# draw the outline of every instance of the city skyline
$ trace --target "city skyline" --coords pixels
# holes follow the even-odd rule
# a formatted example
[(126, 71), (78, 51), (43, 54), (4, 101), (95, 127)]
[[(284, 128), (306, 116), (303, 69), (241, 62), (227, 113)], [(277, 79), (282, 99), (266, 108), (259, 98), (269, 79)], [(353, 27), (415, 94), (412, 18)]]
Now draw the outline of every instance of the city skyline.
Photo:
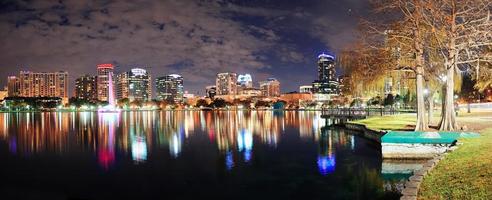
[[(2, 52), (8, 52), (0, 57), (4, 61), (0, 76), (5, 77), (15, 74), (18, 70), (43, 71), (68, 71), (70, 84), (83, 74), (92, 74), (94, 66), (101, 63), (114, 63), (116, 73), (124, 72), (136, 67), (147, 68), (153, 75), (180, 74), (188, 79), (186, 86), (191, 93), (201, 92), (205, 86), (213, 84), (213, 79), (218, 72), (233, 71), (239, 74), (249, 73), (257, 80), (264, 80), (270, 77), (275, 77), (283, 83), (282, 92), (296, 91), (298, 86), (311, 83), (316, 73), (314, 57), (323, 51), (335, 54), (354, 37), (350, 34), (355, 29), (357, 16), (364, 14), (367, 3), (334, 1), (328, 2), (311, 0), (286, 4), (282, 1), (273, 1), (263, 4), (256, 2), (235, 2), (214, 1), (203, 3), (196, 1), (181, 1), (151, 2), (140, 4), (113, 2), (102, 4), (91, 2), (84, 3), (76, 2), (8, 2), (0, 13), (0, 23), (5, 28), (1, 40), (6, 44), (2, 47)], [(290, 73), (300, 74), (294, 81), (288, 77)], [(6, 86), (6, 80), (1, 79), (0, 84)], [(130, 11), (122, 10), (121, 7), (129, 7)], [(21, 18), (12, 13), (22, 14)], [(12, 48), (15, 46), (22, 46), (25, 48)], [(73, 92), (73, 84), (68, 90)], [(318, 4), (324, 4), (322, 10)], [(188, 13), (196, 14), (191, 17)], [(125, 16), (121, 20), (118, 16)]]
[[(136, 67), (124, 72), (117, 72), (114, 70), (116, 66), (110, 63), (105, 63), (101, 64), (97, 64), (95, 73), (77, 76), (73, 83), (73, 87), (69, 82), (66, 88), (73, 88), (68, 91), (66, 96), (71, 97), (76, 97), (81, 99), (92, 100), (86, 96), (92, 94), (81, 94), (88, 89), (84, 87), (92, 87), (87, 85), (87, 80), (80, 80), (92, 77), (96, 88), (93, 100), (106, 101), (107, 95), (107, 76), (112, 73), (114, 86), (114, 94), (117, 99), (129, 98), (132, 102), (136, 98), (140, 100), (151, 100), (153, 95), (159, 95), (159, 83), (153, 84), (151, 78), (153, 75), (144, 68)], [(273, 80), (280, 84), (277, 78), (271, 77), (261, 80), (254, 81), (250, 74), (239, 74), (235, 72), (218, 72), (216, 75), (216, 86), (221, 85), (218, 78), (223, 74), (229, 75), (229, 74), (233, 75), (233, 79), (231, 83), (234, 87), (231, 94), (240, 94), (242, 89), (249, 89), (262, 88), (262, 85)], [(67, 71), (43, 72), (33, 71), (23, 71), (18, 71), (22, 76), (22, 72), (37, 73), (67, 73), (67, 78), (70, 73)], [(207, 89), (210, 85), (206, 85), (202, 90), (197, 92), (197, 95), (202, 96), (208, 96)], [(5, 88), (11, 88), (9, 91), (12, 91), (11, 81), (12, 78), (19, 78), (15, 75), (11, 75), (7, 77), (8, 82)], [(279, 96), (282, 92), (281, 87), (277, 86), (276, 87), (278, 91), (273, 95), (268, 94), (263, 96)], [(336, 74), (336, 71), (333, 67), (336, 61), (332, 60), (331, 63), (330, 74)], [(130, 86), (134, 84), (146, 84), (141, 86), (134, 92)], [(317, 56), (319, 65), (319, 62), (320, 57), (330, 56), (333, 60), (336, 57), (322, 53)], [(179, 76), (182, 80), (183, 78), (180, 74), (169, 74), (163, 76)], [(188, 92), (181, 82), (182, 93)], [(335, 75), (331, 75), (333, 80), (337, 81), (338, 77)], [(318, 77), (323, 74), (319, 70), (319, 66), (318, 67)], [(293, 90), (301, 93), (304, 91), (298, 90)], [(146, 83), (139, 83), (145, 79)], [(156, 76), (163, 78), (161, 74)], [(144, 93), (139, 92), (143, 89)], [(134, 96), (136, 91), (138, 95)], [(17, 95), (8, 95), (12, 97)], [(314, 84), (317, 80), (312, 83)]]

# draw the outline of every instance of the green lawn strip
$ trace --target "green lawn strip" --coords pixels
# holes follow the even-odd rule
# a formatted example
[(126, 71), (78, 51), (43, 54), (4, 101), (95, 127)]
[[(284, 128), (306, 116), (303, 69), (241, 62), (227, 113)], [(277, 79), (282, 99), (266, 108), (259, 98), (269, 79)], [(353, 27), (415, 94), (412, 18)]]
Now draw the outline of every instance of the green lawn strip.
[(440, 161), (438, 165), (425, 177), (419, 192), (419, 199), (492, 199), (492, 127), (483, 131), (481, 138), (466, 139), (462, 139), (463, 145)]
[(416, 123), (416, 119), (415, 115), (409, 114), (399, 114), (401, 115), (381, 116), (376, 116), (361, 120), (357, 120), (352, 122), (353, 123), (366, 125), (367, 128), (375, 130), (401, 130), (406, 129), (406, 127), (410, 125), (414, 125)]

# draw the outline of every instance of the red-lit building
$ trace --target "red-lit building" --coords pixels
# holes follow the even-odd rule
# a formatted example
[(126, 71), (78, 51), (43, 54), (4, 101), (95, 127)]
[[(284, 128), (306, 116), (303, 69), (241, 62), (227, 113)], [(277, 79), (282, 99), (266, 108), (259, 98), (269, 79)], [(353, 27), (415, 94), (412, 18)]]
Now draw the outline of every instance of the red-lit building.
[[(109, 63), (105, 63), (107, 64), (101, 64), (97, 65), (97, 99), (101, 101), (108, 101), (109, 95), (109, 80), (110, 80), (109, 76), (113, 74), (114, 69), (114, 65)], [(114, 80), (113, 77), (112, 80)]]

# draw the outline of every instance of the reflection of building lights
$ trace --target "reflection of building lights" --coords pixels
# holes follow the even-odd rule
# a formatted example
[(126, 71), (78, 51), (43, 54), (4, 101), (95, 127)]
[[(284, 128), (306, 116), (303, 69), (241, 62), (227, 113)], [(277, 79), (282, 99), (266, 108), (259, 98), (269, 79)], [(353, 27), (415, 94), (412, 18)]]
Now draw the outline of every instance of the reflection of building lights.
[(245, 150), (244, 152), (244, 156), (245, 162), (249, 162), (250, 161), (252, 156), (251, 151), (252, 150)]
[(251, 159), (251, 152), (253, 145), (253, 137), (252, 133), (248, 130), (246, 129), (242, 129), (242, 130), (237, 137), (237, 142), (239, 151), (243, 151), (244, 149), (244, 158), (246, 162), (249, 162)]
[(145, 139), (146, 138), (137, 136), (132, 142), (132, 157), (134, 161), (139, 162), (145, 161), (147, 158), (147, 146), (145, 142)]
[(233, 155), (231, 151), (229, 151), (226, 153), (226, 157), (225, 162), (227, 170), (231, 170), (234, 166), (234, 164)]
[(115, 159), (115, 157), (114, 152), (111, 152), (106, 149), (100, 149), (98, 152), (98, 161), (101, 167), (103, 167), (103, 169), (108, 170), (110, 166), (111, 166)]
[(175, 158), (178, 157), (181, 151), (181, 144), (180, 139), (178, 134), (173, 134), (173, 135), (170, 142), (170, 147), (169, 145), (171, 155)]
[(17, 140), (15, 136), (14, 136), (10, 138), (9, 143), (9, 149), (10, 153), (15, 154), (17, 153), (17, 143), (16, 139)]
[(354, 150), (355, 148), (355, 136), (353, 135), (349, 136), (351, 137), (351, 150)]
[(333, 173), (335, 170), (336, 163), (334, 155), (330, 156), (324, 156), (320, 155), (319, 157), (318, 155), (318, 159), (317, 163), (320, 174), (325, 175)]

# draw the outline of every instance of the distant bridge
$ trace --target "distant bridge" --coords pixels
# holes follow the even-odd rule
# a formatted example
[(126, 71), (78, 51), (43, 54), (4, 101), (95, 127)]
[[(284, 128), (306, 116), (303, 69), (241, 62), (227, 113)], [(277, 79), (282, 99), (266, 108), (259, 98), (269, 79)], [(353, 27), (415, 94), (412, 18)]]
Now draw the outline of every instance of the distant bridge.
[(335, 118), (356, 119), (361, 119), (365, 118), (369, 116), (377, 116), (392, 115), (400, 113), (397, 109), (393, 108), (325, 108), (323, 109), (322, 110), (321, 117), (324, 118)]

